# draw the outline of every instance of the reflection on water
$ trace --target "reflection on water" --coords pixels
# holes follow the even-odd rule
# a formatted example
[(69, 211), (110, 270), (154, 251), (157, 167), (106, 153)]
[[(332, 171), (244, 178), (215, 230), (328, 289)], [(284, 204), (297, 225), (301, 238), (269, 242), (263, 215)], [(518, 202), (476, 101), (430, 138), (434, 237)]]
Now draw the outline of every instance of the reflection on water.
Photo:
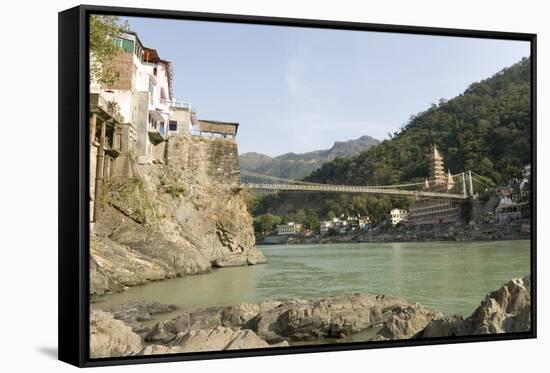
[(369, 243), (306, 245), (280, 245), (259, 247), (268, 259), (268, 264), (253, 266), (218, 269), (209, 274), (188, 276), (131, 288), (125, 292), (100, 297), (94, 306), (105, 308), (135, 299), (174, 304), (188, 310), (206, 306), (253, 302), (276, 298), (295, 297), (313, 298), (342, 293), (364, 292), (396, 295), (441, 311), (447, 315), (458, 314), (468, 316), (488, 292), (496, 289), (511, 278), (524, 276), (529, 273), (530, 259), (528, 239), (515, 241), (442, 243)]

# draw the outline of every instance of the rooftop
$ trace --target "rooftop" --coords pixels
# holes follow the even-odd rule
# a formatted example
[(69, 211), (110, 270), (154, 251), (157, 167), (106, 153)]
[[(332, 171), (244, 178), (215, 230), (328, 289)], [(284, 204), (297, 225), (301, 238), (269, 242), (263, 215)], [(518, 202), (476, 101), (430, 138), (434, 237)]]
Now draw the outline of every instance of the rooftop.
[(233, 122), (226, 122), (211, 120), (199, 120), (200, 128), (200, 132), (207, 132), (224, 134), (235, 135), (237, 134), (239, 123)]

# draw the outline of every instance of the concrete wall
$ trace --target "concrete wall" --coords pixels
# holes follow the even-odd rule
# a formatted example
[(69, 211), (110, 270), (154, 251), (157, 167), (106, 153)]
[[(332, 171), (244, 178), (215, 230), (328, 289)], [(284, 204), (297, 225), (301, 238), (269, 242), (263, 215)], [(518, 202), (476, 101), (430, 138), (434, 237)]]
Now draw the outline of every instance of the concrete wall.
[(191, 133), (192, 126), (191, 121), (191, 115), (190, 110), (186, 109), (178, 108), (172, 108), (170, 115), (170, 120), (176, 120), (178, 123), (178, 133)]
[(148, 92), (136, 92), (134, 96), (134, 117), (133, 124), (136, 129), (137, 138), (136, 145), (136, 153), (138, 157), (138, 163), (146, 163), (150, 160), (148, 156), (147, 147), (149, 142), (148, 137)]
[(194, 136), (179, 134), (181, 135), (171, 137), (168, 142), (168, 148), (166, 152), (166, 160), (168, 164), (182, 167), (186, 172), (190, 172), (197, 177), (210, 179), (211, 181), (216, 183), (237, 185), (240, 180), (240, 169), (238, 159), (237, 144), (235, 140), (219, 138), (209, 138)]

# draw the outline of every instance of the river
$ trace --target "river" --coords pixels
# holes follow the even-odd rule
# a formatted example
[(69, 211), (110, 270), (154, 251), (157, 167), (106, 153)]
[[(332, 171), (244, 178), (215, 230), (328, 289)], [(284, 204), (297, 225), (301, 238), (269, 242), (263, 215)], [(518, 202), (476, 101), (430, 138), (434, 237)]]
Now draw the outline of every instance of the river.
[[(345, 293), (364, 292), (395, 295), (440, 311), (447, 315), (461, 314), (468, 317), (487, 293), (498, 288), (509, 279), (530, 274), (530, 240), (514, 240), (509, 241), (464, 242), (396, 243), (364, 243), (309, 245), (276, 245), (259, 247), (268, 259), (268, 263), (263, 265), (217, 269), (208, 274), (194, 275), (133, 287), (124, 292), (106, 295), (95, 299), (93, 307), (105, 309), (130, 300), (144, 300), (177, 305), (185, 311), (212, 305), (226, 305), (244, 302), (257, 302), (270, 299), (293, 297), (313, 298)], [(173, 315), (160, 315), (164, 319)]]

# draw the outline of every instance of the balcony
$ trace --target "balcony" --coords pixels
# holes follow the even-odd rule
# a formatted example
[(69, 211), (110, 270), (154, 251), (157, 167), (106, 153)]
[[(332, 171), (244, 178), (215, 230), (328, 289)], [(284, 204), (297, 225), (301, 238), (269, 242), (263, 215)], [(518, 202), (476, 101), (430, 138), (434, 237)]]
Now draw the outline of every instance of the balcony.
[(187, 102), (172, 100), (161, 99), (160, 102), (163, 105), (167, 106), (171, 108), (184, 109), (188, 110), (191, 108), (191, 104)]

